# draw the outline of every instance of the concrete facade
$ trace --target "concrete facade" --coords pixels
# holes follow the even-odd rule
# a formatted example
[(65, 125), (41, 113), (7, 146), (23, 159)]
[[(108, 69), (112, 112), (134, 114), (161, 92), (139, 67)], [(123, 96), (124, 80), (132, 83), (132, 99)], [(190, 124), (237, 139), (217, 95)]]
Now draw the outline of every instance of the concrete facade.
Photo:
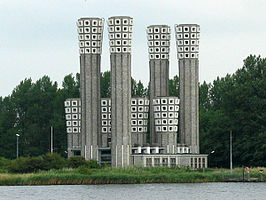
[(178, 119), (179, 107), (179, 98), (177, 97), (157, 97), (153, 99), (153, 108), (154, 116), (155, 132), (157, 136), (158, 145), (161, 147), (165, 147), (163, 153), (171, 154), (175, 154), (177, 150), (176, 151), (177, 143)]
[(153, 108), (153, 99), (156, 97), (165, 96), (169, 96), (169, 67), (170, 35), (171, 31), (169, 26), (165, 25), (154, 25), (147, 27), (147, 33), (149, 57), (150, 79), (150, 103), (151, 101), (150, 108), (150, 136), (152, 145), (158, 145), (158, 135), (156, 135), (154, 120), (153, 115), (154, 117), (152, 106)]
[(132, 154), (131, 157), (132, 165), (138, 166), (151, 167), (191, 167), (192, 169), (203, 168), (207, 168), (208, 164), (208, 155), (206, 154), (138, 154)]
[(81, 107), (81, 116), (82, 120), (81, 125), (82, 142), (81, 155), (85, 157), (85, 159), (92, 159), (99, 160), (99, 156), (98, 147), (101, 142), (101, 138), (99, 136), (101, 124), (100, 117), (100, 72), (101, 50), (102, 42), (103, 24), (103, 19), (97, 18), (80, 18), (77, 23), (79, 36), (80, 56), (80, 85)]
[(198, 89), (199, 75), (199, 63), (198, 59), (199, 55), (199, 35), (200, 29), (199, 25), (193, 24), (181, 24), (175, 26), (176, 38), (177, 47), (178, 55), (180, 90), (180, 143), (185, 144), (190, 147), (192, 153), (199, 153), (199, 93)]
[(132, 98), (131, 101), (131, 142), (132, 146), (141, 146), (146, 145), (147, 141), (148, 120), (149, 108), (149, 102), (148, 98)]
[(125, 166), (130, 165), (131, 139), (131, 108), (130, 110), (131, 102), (131, 45), (132, 33), (133, 19), (129, 17), (112, 17), (108, 19), (109, 42), (110, 44), (111, 76), (111, 92), (112, 118), (111, 122), (112, 126), (112, 139), (111, 152), (112, 166)]
[(67, 151), (68, 153), (68, 157), (75, 156), (77, 156), (81, 154), (81, 145), (82, 141), (81, 134), (81, 102), (79, 98), (71, 98), (73, 99), (68, 99), (64, 102), (65, 108), (65, 114), (67, 131), (67, 135), (68, 147)]
[[(95, 159), (101, 164), (109, 164), (115, 167), (132, 165), (145, 166), (157, 166), (202, 168), (207, 167), (207, 155), (199, 153), (199, 94), (198, 90), (199, 68), (199, 25), (193, 24), (183, 24), (175, 26), (176, 40), (179, 61), (180, 97), (169, 97), (169, 67), (170, 27), (166, 25), (155, 25), (147, 27), (147, 32), (149, 51), (150, 85), (150, 99), (139, 97), (131, 98), (131, 47), (133, 20), (131, 17), (118, 16), (108, 18), (108, 25), (110, 52), (111, 76), (111, 98), (100, 98), (100, 68), (103, 25), (103, 20), (99, 18), (82, 18), (77, 21), (79, 35), (80, 57), (80, 99), (67, 99), (65, 102), (66, 124), (68, 136), (68, 156), (76, 156), (80, 154), (87, 159)], [(150, 140), (146, 140), (148, 132), (150, 133)], [(180, 135), (178, 140), (178, 125)]]
[(109, 98), (102, 98), (101, 101), (101, 147), (111, 147), (111, 111), (111, 99)]

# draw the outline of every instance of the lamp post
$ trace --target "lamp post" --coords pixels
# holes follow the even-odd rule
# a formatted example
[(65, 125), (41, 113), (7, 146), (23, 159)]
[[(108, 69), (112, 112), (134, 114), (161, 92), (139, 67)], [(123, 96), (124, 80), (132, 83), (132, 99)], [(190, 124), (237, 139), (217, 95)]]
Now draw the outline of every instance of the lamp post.
[(17, 159), (19, 155), (19, 144), (18, 143), (20, 135), (18, 134), (16, 134), (17, 140)]
[(232, 156), (233, 156), (232, 149), (232, 131), (230, 131), (230, 174), (232, 174), (233, 165)]
[[(212, 154), (216, 153), (215, 152), (213, 149), (208, 155), (208, 157)], [(209, 164), (210, 162), (208, 158)]]

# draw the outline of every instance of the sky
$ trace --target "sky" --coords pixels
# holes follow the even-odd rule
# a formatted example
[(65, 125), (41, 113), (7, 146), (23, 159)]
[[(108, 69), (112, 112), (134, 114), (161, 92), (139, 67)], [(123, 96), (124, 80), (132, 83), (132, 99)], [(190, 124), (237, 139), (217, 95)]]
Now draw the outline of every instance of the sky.
[[(174, 24), (195, 23), (201, 25), (200, 52), (200, 82), (211, 82), (217, 78), (233, 73), (243, 65), (243, 60), (250, 54), (265, 56), (266, 52), (266, 0), (260, 0), (133, 0), (6, 0), (0, 0), (0, 96), (8, 96), (19, 83), (26, 78), (30, 78), (35, 81), (47, 75), (61, 87), (63, 79), (66, 75), (79, 72), (79, 55), (76, 22), (79, 17), (100, 17), (106, 20), (112, 16), (129, 16), (134, 18), (132, 49), (132, 75), (134, 79), (142, 81), (146, 87), (149, 80), (148, 50), (146, 35), (146, 27), (155, 24), (165, 24), (171, 26), (170, 69), (170, 78), (178, 74), (178, 70), (174, 32)], [(101, 71), (110, 70), (110, 63), (107, 24), (105, 24)]]

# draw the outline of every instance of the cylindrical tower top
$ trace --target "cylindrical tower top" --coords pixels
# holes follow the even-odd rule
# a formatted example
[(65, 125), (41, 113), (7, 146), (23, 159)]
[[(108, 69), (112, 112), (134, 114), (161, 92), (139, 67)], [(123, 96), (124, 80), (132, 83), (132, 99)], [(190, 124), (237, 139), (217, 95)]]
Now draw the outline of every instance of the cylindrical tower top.
[(108, 27), (109, 35), (110, 53), (131, 53), (131, 46), (132, 34), (133, 18), (126, 16), (114, 16), (116, 17), (111, 17), (108, 19), (108, 23), (109, 29)]
[(170, 37), (171, 30), (170, 27), (167, 25), (152, 25), (147, 27), (147, 36), (149, 49), (149, 59), (169, 59), (169, 55)]
[(81, 55), (88, 54), (101, 54), (103, 29), (104, 25), (104, 19), (98, 18), (80, 18), (77, 22), (79, 38), (79, 42), (80, 52)]
[(178, 55), (178, 59), (183, 59), (190, 58), (195, 59), (199, 57), (199, 46), (200, 30), (200, 26), (196, 24), (180, 24), (175, 26), (176, 42)]

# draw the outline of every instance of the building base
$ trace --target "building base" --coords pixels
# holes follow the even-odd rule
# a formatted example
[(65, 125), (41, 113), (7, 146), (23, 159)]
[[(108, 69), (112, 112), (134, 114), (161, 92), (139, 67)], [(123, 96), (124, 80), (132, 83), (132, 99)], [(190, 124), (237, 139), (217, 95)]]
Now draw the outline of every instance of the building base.
[(169, 167), (181, 167), (179, 168), (185, 167), (189, 167), (193, 169), (203, 168), (207, 168), (208, 166), (208, 155), (206, 154), (152, 154), (140, 154), (136, 155), (131, 155), (131, 159), (132, 165), (138, 166), (149, 167), (156, 167), (160, 166)]

